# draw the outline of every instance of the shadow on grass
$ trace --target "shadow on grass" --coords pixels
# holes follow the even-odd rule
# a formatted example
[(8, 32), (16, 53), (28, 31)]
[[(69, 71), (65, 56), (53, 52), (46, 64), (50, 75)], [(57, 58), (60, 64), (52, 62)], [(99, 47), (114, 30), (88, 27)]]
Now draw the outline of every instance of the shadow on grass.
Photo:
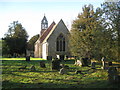
[[(5, 89), (30, 89), (31, 88), (32, 89), (37, 88), (35, 89), (40, 88), (119, 88), (118, 84), (110, 84), (106, 81), (104, 80), (91, 82), (87, 83), (83, 83), (80, 81), (76, 81), (76, 83), (74, 84), (70, 83), (72, 84), (67, 84), (67, 82), (69, 82), (67, 79), (65, 84), (65, 80), (60, 79), (56, 79), (59, 81), (63, 81), (60, 83), (49, 82), (45, 82), (31, 83), (22, 83), (16, 82), (18, 83), (10, 81), (7, 80), (2, 82), (2, 88)], [(73, 81), (74, 80), (70, 81), (73, 82)]]

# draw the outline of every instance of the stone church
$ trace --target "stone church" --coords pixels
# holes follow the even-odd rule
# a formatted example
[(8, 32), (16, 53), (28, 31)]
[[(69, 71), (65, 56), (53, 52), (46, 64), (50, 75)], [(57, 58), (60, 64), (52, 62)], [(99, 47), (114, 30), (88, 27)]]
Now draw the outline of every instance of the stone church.
[(64, 23), (62, 19), (57, 23), (59, 24), (57, 24), (53, 21), (49, 27), (48, 26), (48, 22), (46, 16), (44, 16), (41, 22), (41, 28), (40, 35), (39, 39), (35, 42), (35, 47), (34, 56), (37, 57), (45, 59), (50, 56), (50, 57), (55, 58), (58, 56), (68, 56), (69, 54), (68, 43), (68, 39), (69, 31)]

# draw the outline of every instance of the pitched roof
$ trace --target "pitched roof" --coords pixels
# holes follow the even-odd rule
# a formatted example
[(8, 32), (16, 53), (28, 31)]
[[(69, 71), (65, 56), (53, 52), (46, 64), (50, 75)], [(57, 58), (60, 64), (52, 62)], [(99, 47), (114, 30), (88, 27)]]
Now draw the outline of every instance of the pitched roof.
[(55, 24), (54, 20), (53, 22), (48, 28), (42, 35), (40, 38), (40, 43), (42, 43), (47, 36), (54, 26)]

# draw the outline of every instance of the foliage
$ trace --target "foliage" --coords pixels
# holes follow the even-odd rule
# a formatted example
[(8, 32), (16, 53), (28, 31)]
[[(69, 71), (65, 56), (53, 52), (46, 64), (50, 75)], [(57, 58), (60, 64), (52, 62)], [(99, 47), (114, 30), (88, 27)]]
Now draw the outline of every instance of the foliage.
[(102, 9), (101, 7), (102, 11), (103, 15), (102, 14), (103, 19), (102, 23), (103, 23), (102, 25), (104, 26), (103, 33), (100, 34), (102, 37), (99, 39), (102, 43), (103, 44), (101, 48), (102, 48), (102, 53), (105, 53), (103, 54), (107, 57), (105, 58), (116, 60), (120, 60), (119, 53), (120, 53), (119, 51), (120, 47), (119, 42), (120, 38), (119, 37), (119, 32), (120, 24), (119, 26), (120, 20), (120, 16), (119, 12), (120, 6), (120, 2), (106, 2), (102, 4)]
[(25, 54), (26, 54), (26, 48), (28, 36), (26, 30), (22, 27), (21, 23), (18, 23), (18, 21), (13, 21), (9, 27), (8, 32), (6, 33), (4, 38), (2, 39), (4, 40), (3, 43), (2, 51), (3, 55), (8, 55), (9, 53), (12, 57), (14, 54), (20, 54), (18, 55)]
[(34, 45), (37, 40), (38, 40), (39, 36), (39, 34), (38, 34), (34, 36), (28, 41), (27, 49), (31, 51), (34, 51)]
[(93, 10), (93, 6), (92, 5), (86, 6), (86, 4), (83, 8), (83, 13), (79, 14), (76, 20), (73, 21), (71, 33), (70, 40), (70, 45), (71, 51), (73, 54), (73, 55), (82, 57), (86, 57), (91, 58), (92, 55), (93, 57), (93, 50), (95, 50), (96, 46), (95, 48), (96, 44), (95, 46), (96, 33), (100, 28), (100, 21), (97, 19), (101, 16), (100, 15), (98, 11), (94, 12)]
[[(35, 60), (28, 62), (21, 60), (3, 60), (2, 67), (2, 85), (3, 89), (14, 89), (18, 88), (22, 89), (27, 88), (25, 89), (29, 88), (33, 89), (34, 88), (118, 88), (119, 86), (118, 84), (112, 85), (110, 85), (107, 81), (107, 71), (105, 70), (101, 70), (101, 64), (99, 63), (97, 63), (97, 67), (96, 70), (89, 69), (91, 68), (89, 67), (82, 67), (82, 68), (78, 66), (74, 66), (74, 60), (67, 61), (65, 62), (60, 62), (62, 63), (69, 66), (71, 68), (67, 70), (67, 74), (61, 75), (58, 72), (58, 71), (53, 70), (52, 72), (51, 67), (51, 63), (48, 61), (44, 60), (45, 64), (46, 64), (46, 68), (41, 68), (39, 65), (40, 60)], [(30, 71), (30, 67), (33, 65), (34, 65), (36, 69), (36, 71)], [(27, 68), (24, 70), (19, 70), (18, 68), (22, 67), (20, 66), (24, 66), (27, 65)], [(75, 74), (76, 69), (77, 70), (81, 70), (83, 74)]]
[(99, 60), (103, 57), (106, 57), (106, 60), (116, 60), (116, 61), (120, 60), (119, 53), (120, 53), (120, 49), (119, 40), (120, 40), (119, 33), (119, 25), (118, 25), (120, 21), (119, 22), (120, 16), (119, 11), (120, 7), (118, 2), (106, 2), (104, 3), (103, 3), (101, 8), (97, 8), (96, 11), (93, 11), (93, 6), (91, 5), (86, 6), (86, 4), (83, 8), (83, 12), (82, 13), (78, 15), (77, 19), (74, 20), (72, 26), (70, 40), (70, 45), (71, 53), (76, 56), (83, 57), (95, 58), (95, 59)]

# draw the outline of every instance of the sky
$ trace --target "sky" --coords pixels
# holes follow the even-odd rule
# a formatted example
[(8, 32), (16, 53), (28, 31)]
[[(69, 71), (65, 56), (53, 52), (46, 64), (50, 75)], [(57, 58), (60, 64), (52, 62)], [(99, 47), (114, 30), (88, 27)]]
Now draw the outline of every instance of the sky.
[(92, 4), (94, 7), (94, 11), (97, 7), (101, 7), (101, 4), (105, 1), (103, 0), (0, 0), (0, 38), (4, 37), (4, 34), (7, 33), (8, 29), (9, 29), (8, 27), (13, 21), (17, 21), (22, 24), (22, 25), (26, 30), (29, 36), (29, 39), (33, 36), (40, 33), (41, 27), (41, 21), (44, 16), (45, 15), (48, 21), (48, 25), (50, 25), (54, 20), (56, 24), (60, 21), (61, 18), (63, 20), (65, 24), (68, 28), (70, 30), (72, 22), (76, 18), (78, 14), (82, 12), (82, 8), (85, 4), (86, 5)]

